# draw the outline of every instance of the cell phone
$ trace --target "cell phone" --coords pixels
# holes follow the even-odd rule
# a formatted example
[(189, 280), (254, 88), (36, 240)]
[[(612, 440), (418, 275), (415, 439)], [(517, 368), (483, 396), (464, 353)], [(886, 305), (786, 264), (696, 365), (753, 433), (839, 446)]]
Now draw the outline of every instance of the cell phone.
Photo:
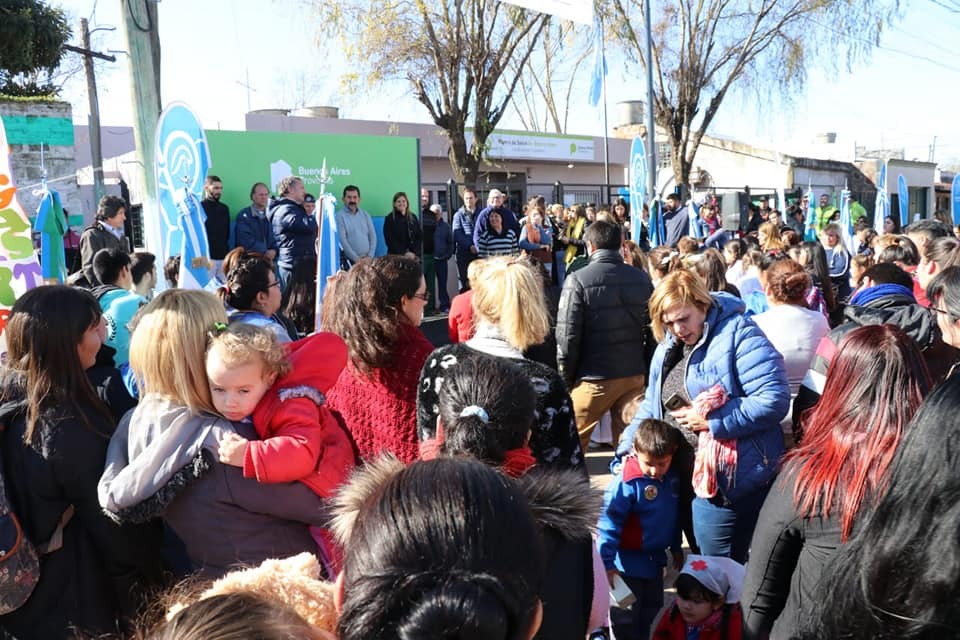
[(664, 405), (668, 410), (673, 411), (690, 406), (688, 401), (678, 393), (673, 393), (664, 403)]

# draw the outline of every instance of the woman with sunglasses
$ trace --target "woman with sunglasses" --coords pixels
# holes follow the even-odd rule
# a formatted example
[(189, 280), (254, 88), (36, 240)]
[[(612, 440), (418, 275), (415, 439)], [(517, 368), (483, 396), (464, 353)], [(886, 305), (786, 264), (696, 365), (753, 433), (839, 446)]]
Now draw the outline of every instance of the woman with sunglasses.
[(325, 329), (338, 334), (348, 346), (348, 362), (335, 385), (326, 395), (327, 404), (342, 419), (342, 423), (354, 439), (361, 457), (368, 461), (387, 451), (407, 463), (417, 459), (419, 452), (416, 425), (417, 386), (420, 372), (433, 347), (419, 328), (428, 298), (427, 289), (420, 264), (417, 260), (396, 255), (360, 260), (339, 280), (332, 299), (323, 302), (330, 305), (329, 328), (325, 317)]

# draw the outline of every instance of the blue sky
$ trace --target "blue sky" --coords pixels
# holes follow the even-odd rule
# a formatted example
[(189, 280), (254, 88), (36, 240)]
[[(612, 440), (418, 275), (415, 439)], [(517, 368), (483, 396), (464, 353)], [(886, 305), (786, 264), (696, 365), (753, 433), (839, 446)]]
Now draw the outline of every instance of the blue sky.
[[(790, 153), (816, 153), (810, 143), (817, 132), (836, 131), (838, 151), (852, 150), (854, 144), (875, 148), (905, 148), (907, 158), (926, 160), (936, 135), (936, 161), (960, 164), (960, 129), (956, 117), (960, 88), (960, 0), (913, 0), (905, 3), (903, 20), (885, 34), (868, 63), (832, 77), (814, 69), (803, 91), (784, 97), (772, 86), (759, 102), (754, 94), (728, 97), (710, 133)], [(342, 93), (338, 79), (345, 62), (333, 44), (320, 48), (316, 42), (316, 23), (298, 0), (164, 0), (158, 4), (162, 54), (162, 95), (164, 103), (179, 100), (191, 105), (207, 128), (242, 129), (247, 106), (256, 109), (287, 106), (301, 94), (308, 104), (341, 106), (341, 117), (397, 121), (428, 122), (426, 111), (409, 95), (404, 84), (392, 84), (371, 95)], [(67, 11), (77, 31), (80, 17), (87, 17), (93, 27), (117, 26), (117, 30), (93, 33), (91, 46), (100, 51), (125, 49), (120, 27), (122, 0), (49, 0)], [(97, 63), (101, 121), (109, 126), (132, 123), (126, 56), (120, 52), (117, 63)], [(613, 59), (608, 78), (607, 101), (611, 127), (616, 117), (615, 104), (620, 101), (645, 98), (645, 83), (638, 69), (625, 69)], [(603, 135), (601, 112), (587, 105), (588, 71), (583, 72), (581, 98), (573, 101), (570, 133)], [(67, 83), (62, 97), (73, 103), (75, 122), (87, 122), (87, 96), (81, 73)], [(520, 128), (519, 120), (510, 112), (501, 123), (501, 128)], [(311, 91), (297, 91), (298, 82), (311, 87)]]

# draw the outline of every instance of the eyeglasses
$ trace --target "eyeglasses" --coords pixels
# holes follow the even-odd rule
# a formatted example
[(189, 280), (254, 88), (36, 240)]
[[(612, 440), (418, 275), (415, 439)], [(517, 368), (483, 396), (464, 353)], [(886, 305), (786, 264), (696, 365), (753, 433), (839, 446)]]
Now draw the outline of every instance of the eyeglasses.
[(420, 293), (418, 292), (413, 295), (414, 298), (417, 298), (425, 302), (429, 302), (429, 297), (427, 293), (426, 292)]
[(940, 313), (948, 315), (951, 313), (948, 310), (942, 309), (936, 307), (931, 304), (926, 307), (929, 312), (934, 315)]
[(267, 289), (268, 289), (275, 286), (279, 288), (281, 287), (281, 283), (279, 280), (275, 280), (274, 282), (268, 285)]

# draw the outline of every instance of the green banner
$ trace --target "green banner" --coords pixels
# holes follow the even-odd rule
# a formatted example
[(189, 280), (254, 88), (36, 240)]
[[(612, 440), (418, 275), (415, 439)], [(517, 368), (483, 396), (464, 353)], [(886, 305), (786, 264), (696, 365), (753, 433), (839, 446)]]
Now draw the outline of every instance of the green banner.
[(206, 130), (211, 159), (210, 173), (219, 176), (223, 182), (222, 202), (229, 206), (232, 215), (250, 204), (249, 192), (254, 182), (264, 182), (275, 194), (277, 181), (289, 174), (302, 177), (308, 194), (319, 195), (321, 169), (325, 159), (329, 180), (325, 191), (336, 196), (339, 209), (343, 188), (348, 185), (357, 185), (361, 193), (360, 207), (372, 215), (379, 238), (378, 255), (385, 253), (382, 235), (383, 218), (391, 211), (394, 193), (402, 191), (406, 193), (413, 209), (419, 214), (419, 162), (418, 139), (409, 137), (224, 131)]
[(38, 145), (42, 143), (49, 146), (74, 146), (74, 132), (71, 118), (61, 118), (37, 116), (8, 116), (0, 116), (7, 133), (7, 140), (9, 145)]

